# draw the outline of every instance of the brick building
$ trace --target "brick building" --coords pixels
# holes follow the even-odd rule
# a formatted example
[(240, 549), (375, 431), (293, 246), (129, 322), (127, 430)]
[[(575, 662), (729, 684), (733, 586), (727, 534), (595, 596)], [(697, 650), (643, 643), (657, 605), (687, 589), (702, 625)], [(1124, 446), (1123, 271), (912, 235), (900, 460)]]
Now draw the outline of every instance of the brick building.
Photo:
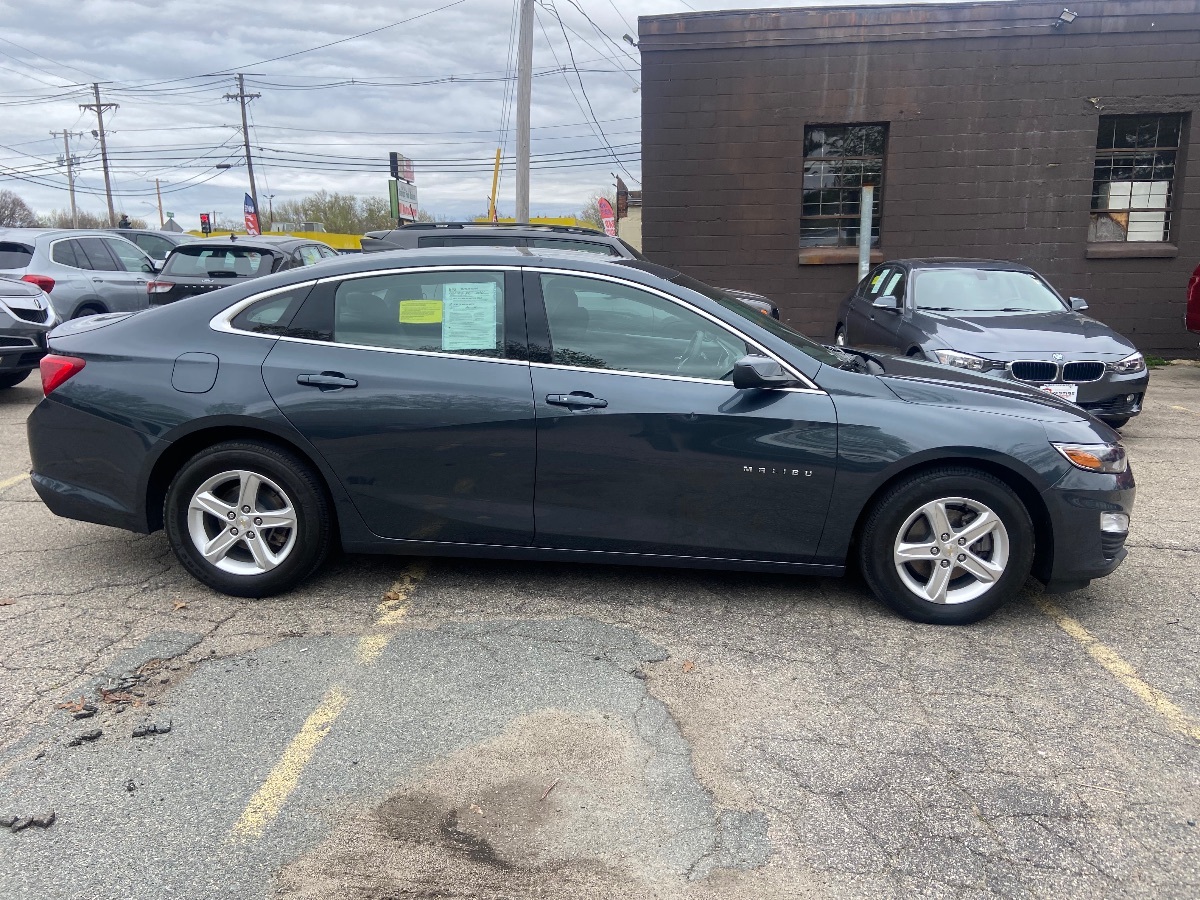
[(964, 256), (1017, 260), (1040, 270), (1062, 293), (1089, 299), (1092, 314), (1130, 336), (1145, 352), (1196, 356), (1196, 340), (1182, 328), (1186, 283), (1200, 259), (1200, 162), (1187, 159), (1200, 139), (1200, 0), (1074, 0), (1064, 13), (1063, 0), (738, 11), (643, 17), (639, 22), (643, 70), (643, 238), (646, 255), (706, 280), (762, 292), (777, 300), (788, 322), (813, 336), (830, 337), (837, 303), (857, 281), (858, 195), (864, 178), (879, 185), (873, 233), (873, 258)]

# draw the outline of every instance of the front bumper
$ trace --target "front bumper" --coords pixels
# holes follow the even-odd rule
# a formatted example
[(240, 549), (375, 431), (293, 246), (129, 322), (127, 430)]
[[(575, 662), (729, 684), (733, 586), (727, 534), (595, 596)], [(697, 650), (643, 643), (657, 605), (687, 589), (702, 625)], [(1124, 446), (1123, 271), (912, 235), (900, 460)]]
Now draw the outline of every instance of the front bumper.
[(1106, 371), (1100, 379), (1094, 381), (1078, 382), (1064, 381), (1061, 372), (1053, 382), (1028, 381), (1015, 378), (1009, 369), (992, 371), (986, 374), (1040, 390), (1049, 384), (1059, 385), (1074, 384), (1078, 392), (1075, 403), (1093, 415), (1108, 418), (1126, 418), (1138, 415), (1141, 411), (1149, 379), (1148, 369), (1134, 375), (1122, 375)]
[(1051, 552), (1042, 559), (1040, 570), (1034, 573), (1054, 592), (1080, 589), (1093, 579), (1111, 574), (1128, 555), (1124, 546), (1128, 533), (1101, 530), (1101, 513), (1122, 513), (1131, 517), (1135, 496), (1134, 478), (1131, 469), (1119, 475), (1106, 475), (1073, 469), (1042, 495), (1051, 519), (1053, 534)]

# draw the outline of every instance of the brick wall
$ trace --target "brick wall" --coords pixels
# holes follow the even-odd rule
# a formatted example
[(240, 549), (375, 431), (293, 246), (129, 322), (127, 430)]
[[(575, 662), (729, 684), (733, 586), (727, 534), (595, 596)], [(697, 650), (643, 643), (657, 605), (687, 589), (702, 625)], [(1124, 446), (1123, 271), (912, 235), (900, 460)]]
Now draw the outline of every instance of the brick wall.
[[(1051, 27), (1063, 2), (1014, 2), (950, 6), (788, 10), (649, 17), (640, 20), (643, 73), (643, 242), (648, 257), (714, 283), (758, 291), (776, 299), (789, 323), (816, 337), (831, 336), (835, 306), (856, 282), (856, 265), (799, 265), (798, 255), (804, 125), (886, 121), (889, 125), (880, 249), (887, 259), (915, 256), (965, 256), (1016, 260), (1042, 271), (1063, 294), (1089, 299), (1092, 314), (1129, 336), (1142, 350), (1169, 356), (1197, 356), (1197, 339), (1182, 327), (1186, 281), (1200, 260), (1200, 160), (1187, 160), (1200, 150), (1200, 0), (1081, 0), (1070, 5), (1080, 18), (1058, 30)], [(1096, 137), (1100, 114), (1188, 112), (1190, 125), (1175, 183), (1174, 258), (1089, 259), (1087, 238)]]

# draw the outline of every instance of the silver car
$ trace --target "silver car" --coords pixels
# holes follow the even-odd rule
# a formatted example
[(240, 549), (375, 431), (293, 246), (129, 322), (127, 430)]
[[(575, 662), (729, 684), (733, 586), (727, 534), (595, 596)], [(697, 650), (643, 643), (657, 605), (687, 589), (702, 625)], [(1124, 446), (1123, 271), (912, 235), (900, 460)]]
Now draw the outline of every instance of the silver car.
[(39, 363), (46, 352), (48, 332), (60, 322), (52, 307), (48, 295), (34, 284), (7, 277), (0, 277), (0, 389), (10, 388), (22, 382)]
[(63, 320), (107, 312), (124, 312), (145, 309), (148, 305), (147, 284), (159, 266), (142, 250), (125, 238), (101, 231), (25, 228), (0, 229), (0, 274), (35, 284), (49, 294), (54, 311)]

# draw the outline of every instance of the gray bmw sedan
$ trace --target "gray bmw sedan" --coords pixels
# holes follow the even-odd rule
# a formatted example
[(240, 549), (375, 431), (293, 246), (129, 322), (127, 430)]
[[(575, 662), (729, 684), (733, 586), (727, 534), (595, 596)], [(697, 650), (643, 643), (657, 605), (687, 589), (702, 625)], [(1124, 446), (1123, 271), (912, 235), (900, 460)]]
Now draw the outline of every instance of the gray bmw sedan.
[(885, 360), (824, 347), (705, 284), (651, 263), (524, 248), (471, 248), (369, 254), (271, 275), (145, 312), (91, 317), (57, 327), (41, 367), (45, 397), (28, 419), (33, 485), (52, 512), (143, 533), (162, 529), (182, 566), (207, 585), (232, 595), (261, 596), (284, 591), (316, 571), (334, 543), (352, 552), (534, 559), (837, 575), (857, 566), (877, 596), (902, 614), (927, 623), (960, 624), (980, 619), (1017, 594), (1031, 572), (1054, 590), (1074, 589), (1113, 571), (1125, 557), (1135, 483), (1117, 433), (1070, 403), (1026, 386), (902, 357)]
[(835, 343), (907, 355), (1030, 385), (1070, 401), (1118, 428), (1140, 412), (1148, 381), (1146, 361), (1131, 342), (1101, 322), (1082, 314), (1088, 304), (1080, 298), (1063, 299), (1036, 271), (1014, 263), (957, 259), (911, 259), (889, 262), (876, 267), (838, 307)]

